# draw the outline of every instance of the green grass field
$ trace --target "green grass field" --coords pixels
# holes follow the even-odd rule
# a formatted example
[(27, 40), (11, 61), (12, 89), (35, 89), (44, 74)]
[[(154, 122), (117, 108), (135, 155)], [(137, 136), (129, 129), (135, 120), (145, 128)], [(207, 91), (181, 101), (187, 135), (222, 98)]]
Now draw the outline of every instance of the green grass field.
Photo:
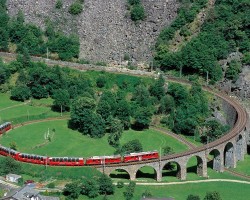
[(0, 121), (10, 121), (14, 124), (23, 123), (21, 122), (37, 119), (60, 116), (60, 113), (55, 112), (51, 111), (51, 106), (53, 102), (52, 98), (38, 100), (34, 99), (31, 100), (31, 102), (27, 103), (15, 101), (9, 99), (9, 94), (6, 94), (0, 93)]
[[(4, 135), (0, 140), (1, 144), (5, 146), (9, 146), (10, 142), (15, 142), (17, 145), (18, 151), (22, 152), (31, 153), (42, 155), (59, 156), (79, 156), (87, 157), (95, 155), (111, 155), (114, 153), (115, 149), (109, 145), (107, 139), (107, 135), (102, 138), (91, 138), (80, 133), (67, 128), (67, 120), (62, 120), (58, 121), (54, 121), (37, 123), (21, 127), (13, 130)], [(147, 130), (138, 132), (138, 131), (129, 130), (124, 132), (121, 141), (121, 145), (133, 139), (139, 139), (143, 146), (143, 150), (146, 151), (154, 150), (163, 145), (169, 145), (177, 152), (186, 150), (186, 146), (180, 143), (172, 138), (161, 133), (156, 132), (151, 130)], [(45, 134), (48, 133), (48, 129), (50, 133), (51, 141), (45, 140)]]
[[(150, 192), (154, 197), (163, 198), (169, 197), (173, 197), (177, 200), (186, 200), (188, 194), (199, 195), (202, 200), (208, 192), (217, 191), (220, 193), (222, 200), (245, 200), (249, 199), (250, 193), (250, 185), (240, 183), (218, 182), (211, 182), (209, 183), (192, 183), (181, 185), (154, 186), (141, 186), (137, 185), (135, 189), (133, 200), (140, 200), (143, 194), (146, 190)], [(122, 193), (125, 191), (125, 187), (121, 189), (116, 188), (115, 195), (108, 196), (109, 200), (125, 199)], [(90, 198), (84, 196), (80, 196), (79, 200), (86, 200)], [(103, 200), (103, 195), (93, 199), (94, 200)]]
[(4, 109), (11, 106), (14, 106), (22, 104), (24, 102), (13, 101), (9, 99), (10, 97), (10, 95), (6, 93), (0, 93), (0, 110)]
[(238, 161), (237, 164), (236, 168), (233, 170), (241, 173), (242, 173), (246, 175), (249, 175), (250, 177), (250, 155), (245, 155), (245, 157), (244, 161)]

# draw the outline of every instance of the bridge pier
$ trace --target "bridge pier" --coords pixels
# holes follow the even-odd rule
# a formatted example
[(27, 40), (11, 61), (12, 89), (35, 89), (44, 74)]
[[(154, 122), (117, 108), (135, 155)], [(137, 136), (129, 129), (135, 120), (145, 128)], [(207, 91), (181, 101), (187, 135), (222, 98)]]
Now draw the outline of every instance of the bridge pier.
[(228, 168), (235, 168), (236, 166), (236, 158), (234, 150), (234, 147), (232, 143), (230, 143), (226, 145), (225, 150), (225, 167)]
[(236, 144), (236, 161), (243, 160), (244, 160), (244, 144), (243, 146), (244, 142), (244, 138), (240, 135), (238, 139), (237, 137)]
[(223, 172), (224, 170), (224, 164), (223, 153), (218, 152), (218, 154), (215, 154), (213, 161), (213, 169), (219, 172)]
[(207, 177), (207, 162), (205, 156), (203, 158), (199, 157), (197, 157), (197, 175), (204, 177)]

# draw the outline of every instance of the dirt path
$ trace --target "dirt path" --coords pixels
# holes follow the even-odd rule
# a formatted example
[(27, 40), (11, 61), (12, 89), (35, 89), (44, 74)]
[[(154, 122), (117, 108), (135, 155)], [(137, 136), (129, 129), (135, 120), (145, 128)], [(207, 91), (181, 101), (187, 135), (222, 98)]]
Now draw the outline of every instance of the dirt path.
[(11, 106), (3, 108), (4, 109), (0, 109), (0, 112), (11, 108), (22, 106), (27, 104), (31, 102), (29, 101), (28, 101), (24, 102), (24, 103)]
[(136, 182), (136, 185), (141, 185), (156, 186), (173, 185), (192, 184), (195, 183), (199, 183), (216, 182), (228, 182), (237, 183), (246, 184), (250, 185), (250, 182), (249, 181), (245, 181), (229, 179), (206, 179), (208, 180), (204, 180), (190, 181), (176, 182), (160, 183), (144, 183)]

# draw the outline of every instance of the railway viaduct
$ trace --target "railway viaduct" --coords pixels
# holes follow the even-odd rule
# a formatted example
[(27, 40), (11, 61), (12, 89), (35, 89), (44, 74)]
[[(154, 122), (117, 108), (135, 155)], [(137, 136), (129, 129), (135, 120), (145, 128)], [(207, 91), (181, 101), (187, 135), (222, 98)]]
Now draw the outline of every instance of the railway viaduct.
[(246, 112), (240, 104), (235, 100), (233, 98), (220, 93), (217, 93), (206, 87), (202, 88), (214, 94), (218, 97), (222, 99), (227, 107), (230, 111), (230, 115), (226, 117), (230, 118), (232, 128), (229, 132), (219, 139), (213, 142), (207, 144), (203, 146), (192, 149), (185, 152), (161, 157), (160, 159), (147, 161), (142, 161), (134, 163), (129, 163), (113, 165), (108, 165), (98, 166), (97, 169), (105, 174), (110, 175), (113, 171), (117, 170), (121, 170), (125, 171), (129, 174), (130, 180), (136, 180), (136, 175), (140, 168), (147, 166), (149, 166), (153, 168), (155, 172), (155, 177), (157, 181), (161, 181), (162, 177), (163, 170), (166, 165), (170, 163), (174, 163), (177, 165), (177, 169), (176, 176), (181, 180), (186, 180), (187, 174), (187, 164), (191, 157), (197, 157), (197, 175), (204, 177), (208, 177), (207, 170), (207, 165), (208, 161), (210, 161), (209, 157), (213, 156), (212, 163), (213, 161), (213, 169), (219, 172), (223, 172), (225, 168), (235, 168), (238, 160), (244, 160), (244, 156), (247, 152), (247, 145), (250, 144), (250, 126), (248, 116)]
[[(176, 163), (177, 167), (177, 171), (176, 176), (182, 180), (186, 180), (187, 174), (187, 164), (190, 158), (195, 157), (197, 158), (197, 174), (203, 177), (207, 177), (207, 163), (209, 160), (209, 155), (212, 155), (213, 169), (219, 172), (223, 172), (225, 168), (235, 168), (238, 160), (244, 160), (244, 156), (247, 152), (247, 145), (250, 145), (250, 124), (249, 117), (243, 107), (234, 99), (222, 93), (216, 92), (205, 86), (203, 89), (215, 95), (223, 100), (225, 105), (230, 112), (228, 112), (228, 121), (232, 128), (227, 134), (215, 141), (200, 147), (195, 148), (182, 153), (175, 154), (164, 156), (159, 159), (129, 163), (114, 164), (110, 165), (96, 166), (98, 170), (108, 175), (109, 175), (116, 170), (125, 170), (129, 175), (131, 180), (136, 180), (136, 175), (140, 168), (145, 166), (149, 166), (153, 168), (155, 172), (157, 181), (161, 181), (163, 168), (169, 163)], [(57, 61), (33, 56), (30, 58), (34, 61), (44, 62), (50, 66), (58, 65), (62, 67), (68, 67), (84, 71), (87, 70), (106, 71), (114, 73), (122, 73), (140, 76), (156, 76), (152, 72), (148, 72), (137, 70), (129, 70), (125, 68), (109, 67), (104, 68), (99, 66), (87, 65), (76, 63)], [(0, 52), (0, 56), (7, 58), (10, 60), (14, 60), (16, 56), (15, 54)], [(166, 77), (169, 81), (190, 84), (187, 81), (171, 77)]]

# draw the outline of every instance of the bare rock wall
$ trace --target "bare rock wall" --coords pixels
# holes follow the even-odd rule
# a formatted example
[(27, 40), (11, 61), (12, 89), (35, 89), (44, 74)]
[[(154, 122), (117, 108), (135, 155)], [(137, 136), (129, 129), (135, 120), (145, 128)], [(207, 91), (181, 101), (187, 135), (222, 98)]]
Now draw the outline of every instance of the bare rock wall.
[(178, 5), (177, 0), (141, 0), (147, 15), (146, 20), (136, 24), (130, 19), (129, 12), (127, 9), (127, 0), (84, 0), (84, 11), (78, 16), (73, 16), (68, 13), (68, 8), (74, 0), (63, 0), (63, 8), (59, 10), (54, 8), (56, 0), (7, 0), (8, 7), (8, 11), (11, 16), (15, 16), (19, 10), (22, 10), (25, 15), (25, 20), (36, 24), (44, 28), (46, 19), (54, 22), (58, 28), (63, 30), (66, 33), (75, 33), (79, 34), (81, 46), (80, 47), (80, 57), (85, 59), (97, 61), (118, 61), (122, 60), (125, 54), (130, 55), (132, 61), (140, 62), (145, 61), (149, 62), (152, 56), (152, 50), (156, 39), (163, 27), (168, 26), (176, 16)]

